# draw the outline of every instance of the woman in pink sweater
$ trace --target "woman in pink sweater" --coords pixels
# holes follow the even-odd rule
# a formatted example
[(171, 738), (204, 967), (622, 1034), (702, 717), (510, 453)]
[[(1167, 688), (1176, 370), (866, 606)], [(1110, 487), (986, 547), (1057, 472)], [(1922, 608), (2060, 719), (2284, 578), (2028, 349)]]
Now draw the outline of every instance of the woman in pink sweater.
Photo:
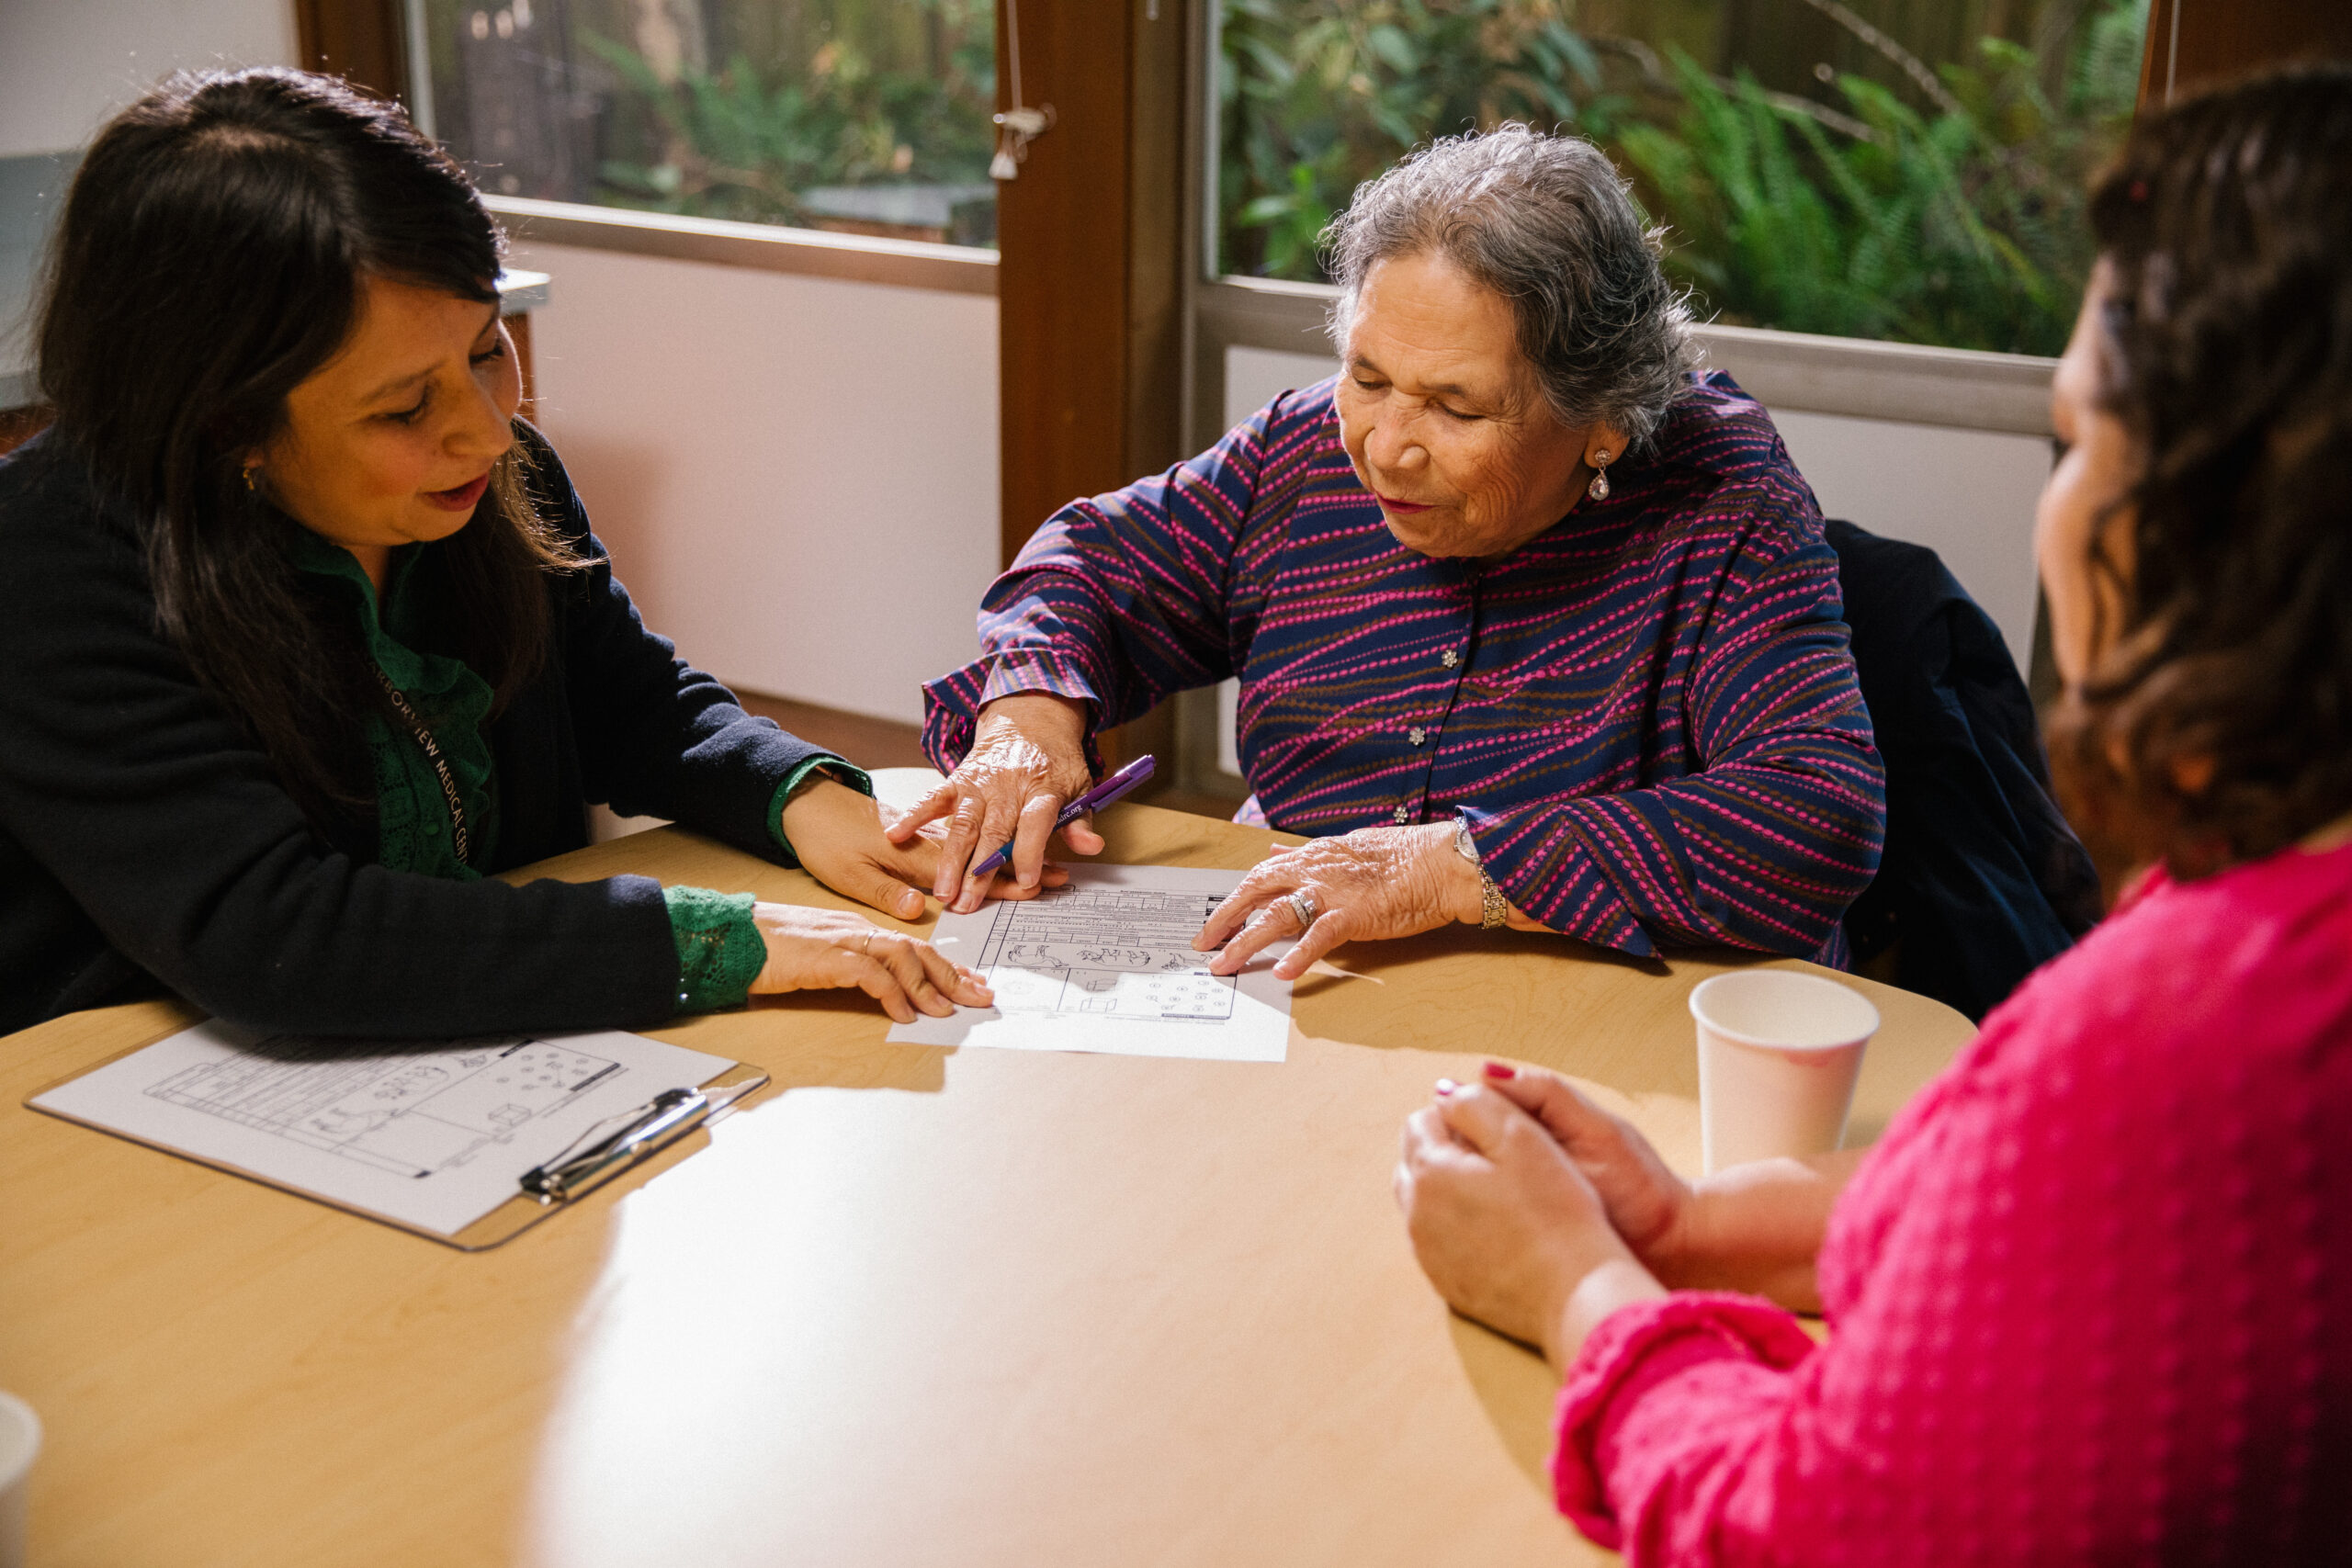
[[(1643, 1564), (2352, 1562), (2352, 69), (2286, 73), (2188, 102), (2141, 127), (2094, 197), (2101, 260), (2052, 390), (2062, 456), (2040, 505), (2040, 556), (2065, 696), (2052, 747), (2084, 813), (2156, 864), (2098, 931), (2031, 978), (1869, 1153), (1748, 1166), (1687, 1186), (1639, 1137), (1551, 1076), (1495, 1066), (1410, 1119), (1396, 1182), (1420, 1261), (1455, 1309), (1543, 1348), (1564, 1376), (1555, 1472), (1559, 1506), (1589, 1536)], [(1833, 1332), (1816, 1348), (1791, 1313), (1819, 1310)]]

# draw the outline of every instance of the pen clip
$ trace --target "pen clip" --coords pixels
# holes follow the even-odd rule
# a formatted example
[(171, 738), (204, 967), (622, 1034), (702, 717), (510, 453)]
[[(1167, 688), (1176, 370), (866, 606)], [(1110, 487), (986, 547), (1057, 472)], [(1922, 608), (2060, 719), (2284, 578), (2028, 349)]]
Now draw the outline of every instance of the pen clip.
[(1148, 753), (1126, 764), (1071, 802), (1061, 813), (1057, 827), (1065, 827), (1080, 816), (1107, 806), (1154, 775), (1155, 764), (1154, 756)]
[(695, 1127), (706, 1124), (745, 1094), (769, 1081), (763, 1074), (744, 1082), (721, 1089), (674, 1088), (660, 1092), (645, 1106), (592, 1127), (556, 1156), (525, 1173), (518, 1180), (522, 1190), (544, 1204), (570, 1201), (605, 1176), (648, 1156)]

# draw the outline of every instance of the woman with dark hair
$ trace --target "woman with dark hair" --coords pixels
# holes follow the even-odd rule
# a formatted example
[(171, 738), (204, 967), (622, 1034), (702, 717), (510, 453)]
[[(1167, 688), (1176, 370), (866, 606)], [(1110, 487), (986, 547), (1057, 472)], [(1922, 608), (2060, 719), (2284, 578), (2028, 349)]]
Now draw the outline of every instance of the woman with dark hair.
[(326, 78), (267, 70), (174, 78), (106, 127), (79, 167), (55, 243), (38, 355), (54, 426), (0, 466), (0, 1032), (163, 986), (245, 1026), (330, 1035), (427, 1035), (646, 1024), (764, 991), (856, 985), (901, 1020), (984, 999), (979, 982), (923, 942), (853, 916), (630, 878), (510, 886), (484, 876), (586, 844), (588, 803), (676, 818), (906, 919), (919, 915), (938, 852), (932, 838), (892, 845), (864, 773), (744, 712), (638, 620), (551, 449), (515, 416), (520, 383), (496, 301), (502, 238), (462, 174), (400, 113)]
[[(2065, 694), (2053, 750), (2083, 808), (2155, 863), (2102, 928), (2032, 977), (1867, 1155), (1762, 1162), (1688, 1185), (1634, 1132), (1554, 1076), (1498, 1066), (1409, 1119), (1396, 1181), (1421, 1263), (1455, 1309), (1544, 1348), (1564, 1376), (1555, 1472), (1560, 1508), (1634, 1563), (2345, 1562), (2352, 1547), (2352, 68), (2285, 73), (2185, 103), (2141, 126), (2094, 196), (2098, 265), (2052, 392), (2064, 452), (2040, 505), (2041, 562)], [(1832, 1334), (1817, 1347), (1788, 1310), (1823, 1310)]]

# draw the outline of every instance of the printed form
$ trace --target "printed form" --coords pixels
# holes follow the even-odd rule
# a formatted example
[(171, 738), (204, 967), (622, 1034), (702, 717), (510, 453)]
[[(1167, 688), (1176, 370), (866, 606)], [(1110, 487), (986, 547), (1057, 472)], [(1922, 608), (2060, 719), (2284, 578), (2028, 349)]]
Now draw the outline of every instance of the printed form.
[(188, 1029), (34, 1097), (36, 1108), (441, 1235), (452, 1235), (518, 1194), (520, 1175), (562, 1152), (587, 1130), (632, 1112), (664, 1089), (703, 1084), (736, 1065), (723, 1058), (617, 1032), (369, 1046), (365, 1051), (285, 1037), (262, 1038), (215, 1021)]
[(994, 1009), (958, 1009), (954, 1016), (894, 1026), (888, 1038), (896, 1043), (1277, 1062), (1285, 1059), (1293, 987), (1270, 972), (1289, 943), (1278, 942), (1254, 957), (1238, 977), (1209, 975), (1210, 955), (1190, 945), (1212, 910), (1239, 884), (1240, 871), (1148, 866), (1072, 865), (1070, 884), (1029, 900), (994, 902), (969, 915), (943, 914), (932, 940), (948, 957), (981, 972), (996, 994)]

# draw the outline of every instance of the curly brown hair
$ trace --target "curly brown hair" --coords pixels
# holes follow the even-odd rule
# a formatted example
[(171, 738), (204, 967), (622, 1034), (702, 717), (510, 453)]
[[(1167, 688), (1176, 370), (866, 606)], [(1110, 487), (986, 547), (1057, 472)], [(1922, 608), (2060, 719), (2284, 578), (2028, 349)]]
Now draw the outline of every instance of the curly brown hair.
[(2093, 190), (2091, 216), (2109, 282), (2097, 317), (2106, 402), (2148, 456), (2132, 491), (2132, 570), (2101, 555), (2093, 563), (2120, 592), (2122, 623), (2112, 644), (2052, 717), (2052, 759), (2085, 828), (2188, 876), (2270, 854), (2352, 810), (2352, 67), (2327, 64), (2280, 71), (2204, 94), (2143, 122)]

